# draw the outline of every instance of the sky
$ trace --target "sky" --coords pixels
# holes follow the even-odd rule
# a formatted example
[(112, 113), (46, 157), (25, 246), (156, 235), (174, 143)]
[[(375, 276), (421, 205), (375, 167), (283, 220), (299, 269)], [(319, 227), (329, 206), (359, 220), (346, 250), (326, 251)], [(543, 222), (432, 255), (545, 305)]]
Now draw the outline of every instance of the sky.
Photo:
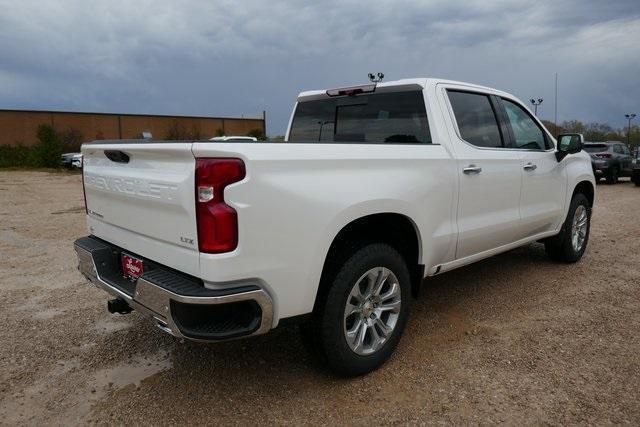
[(637, 0), (534, 1), (526, 0), (458, 1), (447, 0), (358, 1), (246, 0), (238, 1), (158, 0), (0, 0), (0, 108), (217, 116), (255, 116), (266, 110), (268, 135), (283, 135), (298, 92), (365, 83), (369, 72), (383, 72), (386, 80), (415, 77), (435, 77), (465, 81), (505, 90), (525, 101), (533, 97), (545, 99), (538, 110), (540, 118), (554, 120), (554, 73), (559, 73), (558, 119), (607, 122), (616, 127), (626, 126), (625, 112), (640, 112), (640, 5)]

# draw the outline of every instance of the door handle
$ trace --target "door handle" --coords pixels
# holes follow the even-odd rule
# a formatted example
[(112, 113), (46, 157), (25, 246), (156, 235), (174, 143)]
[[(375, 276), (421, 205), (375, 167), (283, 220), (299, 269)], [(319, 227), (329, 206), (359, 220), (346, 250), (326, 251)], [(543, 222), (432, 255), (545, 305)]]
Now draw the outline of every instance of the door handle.
[(472, 175), (479, 174), (482, 170), (482, 168), (477, 166), (473, 164), (472, 164), (463, 169), (463, 173), (468, 175)]
[(537, 167), (538, 166), (532, 163), (526, 163), (528, 164), (524, 165), (523, 169), (527, 171), (532, 171), (536, 169)]

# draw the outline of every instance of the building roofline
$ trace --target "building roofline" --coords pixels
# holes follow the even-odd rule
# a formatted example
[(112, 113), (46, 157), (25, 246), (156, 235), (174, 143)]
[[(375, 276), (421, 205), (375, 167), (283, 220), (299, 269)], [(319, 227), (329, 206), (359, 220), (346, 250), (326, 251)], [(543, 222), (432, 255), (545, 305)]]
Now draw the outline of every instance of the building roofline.
[(194, 116), (176, 115), (164, 114), (132, 113), (114, 113), (98, 112), (76, 111), (41, 110), (8, 109), (0, 109), (0, 113), (4, 112), (27, 113), (61, 114), (99, 115), (108, 116), (148, 117), (176, 118), (197, 119), (206, 119), (229, 120), (257, 120), (262, 121), (263, 117), (232, 117), (210, 116)]

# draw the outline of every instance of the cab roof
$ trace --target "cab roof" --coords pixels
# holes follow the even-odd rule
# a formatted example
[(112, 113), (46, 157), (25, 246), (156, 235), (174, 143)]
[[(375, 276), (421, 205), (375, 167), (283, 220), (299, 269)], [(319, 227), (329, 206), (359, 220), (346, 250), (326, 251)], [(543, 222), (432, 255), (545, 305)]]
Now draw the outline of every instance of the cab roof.
[[(475, 84), (451, 80), (435, 78), (409, 78), (397, 80), (375, 83), (375, 92), (389, 92), (415, 90), (422, 90), (428, 87), (438, 84), (448, 84), (461, 86), (493, 93), (509, 95), (505, 92), (492, 88)], [(328, 88), (330, 89), (303, 91), (299, 93), (297, 101), (307, 101), (315, 99), (322, 99), (330, 96), (326, 92), (343, 88)], [(349, 86), (349, 88), (364, 87), (374, 85), (373, 83), (362, 83), (364, 84)]]

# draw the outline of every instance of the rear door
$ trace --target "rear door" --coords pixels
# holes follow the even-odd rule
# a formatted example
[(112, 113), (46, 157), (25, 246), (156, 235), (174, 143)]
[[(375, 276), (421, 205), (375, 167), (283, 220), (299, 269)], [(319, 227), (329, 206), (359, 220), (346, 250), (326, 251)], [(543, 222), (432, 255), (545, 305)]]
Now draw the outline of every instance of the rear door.
[(92, 234), (109, 242), (168, 266), (196, 275), (199, 271), (199, 262), (195, 212), (195, 191), (194, 182), (195, 160), (191, 150), (191, 143), (146, 143), (142, 142), (120, 143), (85, 144), (82, 150), (84, 157), (83, 175), (89, 227)]
[(455, 152), (460, 187), (457, 213), (458, 237), (456, 259), (464, 258), (511, 243), (518, 232), (520, 225), (519, 203), (520, 199), (523, 152), (506, 149), (505, 144), (505, 130), (499, 121), (495, 97), (487, 93), (475, 91), (458, 86), (446, 85), (443, 89), (455, 132), (452, 138), (452, 147)]
[(555, 147), (550, 137), (529, 111), (514, 99), (501, 98), (500, 103), (504, 112), (503, 117), (507, 123), (511, 150), (522, 152), (523, 160), (521, 165), (523, 173), (520, 206), (520, 211), (522, 222), (520, 238), (530, 237), (538, 234), (556, 229), (562, 219), (566, 190), (566, 172), (562, 162), (558, 162), (555, 156)]

